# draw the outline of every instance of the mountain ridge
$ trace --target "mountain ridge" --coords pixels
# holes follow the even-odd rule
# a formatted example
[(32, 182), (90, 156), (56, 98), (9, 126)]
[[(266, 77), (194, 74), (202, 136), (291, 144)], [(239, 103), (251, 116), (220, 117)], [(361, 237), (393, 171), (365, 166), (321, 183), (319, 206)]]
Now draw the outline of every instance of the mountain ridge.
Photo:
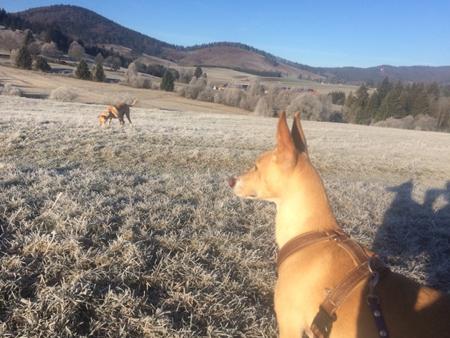
[(187, 47), (168, 43), (148, 36), (118, 24), (92, 11), (79, 6), (67, 5), (54, 5), (43, 7), (37, 7), (13, 14), (32, 22), (55, 24), (59, 26), (62, 32), (75, 40), (80, 39), (85, 43), (92, 45), (113, 44), (131, 48), (134, 54), (146, 54), (175, 62), (182, 66), (211, 66), (246, 69), (269, 72), (283, 76), (301, 77), (320, 81), (357, 84), (364, 82), (374, 86), (387, 76), (392, 81), (402, 80), (408, 82), (431, 82), (435, 81), (440, 84), (450, 84), (450, 66), (433, 67), (429, 66), (399, 66), (381, 65), (367, 68), (349, 67), (313, 67), (281, 58), (248, 45), (236, 42), (217, 42)]

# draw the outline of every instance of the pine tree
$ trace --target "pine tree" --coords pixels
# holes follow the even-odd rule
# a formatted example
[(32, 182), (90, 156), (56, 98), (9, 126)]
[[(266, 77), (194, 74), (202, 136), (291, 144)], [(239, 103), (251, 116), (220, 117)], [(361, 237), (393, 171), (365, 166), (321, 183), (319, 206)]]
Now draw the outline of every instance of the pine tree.
[(360, 123), (363, 124), (370, 124), (375, 118), (377, 114), (379, 107), (379, 93), (375, 90), (370, 96), (364, 109), (363, 112), (362, 116), (359, 118), (361, 119)]
[(104, 72), (104, 70), (101, 64), (102, 63), (97, 63), (95, 67), (93, 68), (91, 76), (92, 76), (92, 80), (98, 82), (102, 82), (105, 80), (106, 76)]
[(428, 84), (427, 89), (428, 94), (432, 97), (431, 98), (435, 100), (435, 101), (439, 100), (440, 96), (440, 90), (439, 86), (436, 81), (431, 82), (433, 83)]
[(354, 96), (351, 92), (349, 96), (348, 96), (345, 103), (344, 114), (345, 119), (349, 122), (361, 124), (362, 123), (366, 123), (364, 116), (365, 108), (369, 99), (368, 88), (363, 83), (358, 89)]
[(75, 74), (77, 78), (86, 80), (91, 78), (91, 76), (88, 65), (87, 64), (82, 58), (77, 67)]
[(426, 87), (424, 83), (414, 83), (412, 86), (408, 96), (408, 102), (411, 110), (410, 113), (414, 117), (420, 114), (426, 115), (430, 114), (430, 104), (428, 92)]
[(390, 117), (398, 118), (402, 118), (407, 115), (406, 104), (406, 93), (403, 86), (402, 82), (398, 81), (390, 92), (386, 96), (382, 102), (380, 108), (379, 113), (377, 116), (377, 120), (385, 120)]
[(199, 66), (198, 65), (194, 73), (194, 74), (197, 79), (202, 76), (203, 72), (201, 67)]
[(24, 45), (19, 51), (16, 58), (15, 63), (17, 67), (25, 69), (31, 70), (32, 66), (32, 58), (29, 52), (28, 51), (27, 46)]
[(348, 122), (354, 122), (356, 119), (355, 110), (354, 112), (353, 106), (357, 99), (353, 92), (350, 92), (345, 101), (343, 112), (344, 119)]
[(36, 67), (39, 71), (40, 70), (44, 72), (47, 72), (51, 70), (51, 67), (43, 57), (39, 56), (36, 60)]
[(362, 84), (358, 89), (356, 92), (356, 100), (351, 108), (355, 111), (354, 115), (355, 115), (355, 122), (358, 124), (364, 124), (366, 123), (364, 115), (365, 110), (367, 103), (369, 99), (368, 88), (364, 85), (366, 84)]
[(31, 30), (27, 29), (25, 32), (23, 39), (23, 44), (27, 46), (31, 43), (36, 41), (35, 40), (35, 39)]
[(387, 76), (386, 78), (384, 78), (382, 82), (378, 87), (377, 89), (378, 93), (378, 97), (380, 105), (386, 96), (393, 88), (393, 84), (389, 82), (389, 80)]
[(174, 78), (172, 72), (168, 69), (167, 69), (164, 74), (160, 87), (161, 90), (168, 91), (173, 91), (174, 89)]

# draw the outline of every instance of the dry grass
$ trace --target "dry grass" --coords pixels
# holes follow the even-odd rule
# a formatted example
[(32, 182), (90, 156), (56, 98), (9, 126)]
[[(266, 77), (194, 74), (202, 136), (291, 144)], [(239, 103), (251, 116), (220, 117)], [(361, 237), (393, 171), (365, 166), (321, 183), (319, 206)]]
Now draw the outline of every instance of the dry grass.
[[(2, 146), (0, 158), (0, 329), (4, 337), (276, 337), (276, 324), (273, 309), (273, 289), (276, 277), (273, 226), (275, 208), (271, 203), (246, 201), (234, 197), (224, 181), (227, 176), (246, 170), (260, 154), (274, 146), (276, 120), (251, 116), (207, 114), (136, 108), (132, 110), (133, 128), (120, 128), (115, 120), (110, 128), (98, 128), (96, 117), (105, 107), (101, 106), (2, 96), (0, 107), (0, 139)], [(307, 122), (305, 126), (312, 159), (324, 178), (334, 210), (342, 226), (356, 239), (381, 251), (396, 270), (424, 283), (449, 291), (450, 189), (448, 185), (450, 164), (450, 135), (347, 125)]]

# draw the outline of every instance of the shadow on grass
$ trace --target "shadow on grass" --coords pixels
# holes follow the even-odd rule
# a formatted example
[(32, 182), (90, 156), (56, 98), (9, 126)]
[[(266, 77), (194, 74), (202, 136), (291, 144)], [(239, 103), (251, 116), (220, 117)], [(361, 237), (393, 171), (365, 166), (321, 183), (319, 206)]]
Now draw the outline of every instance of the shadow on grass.
[[(410, 180), (398, 186), (391, 187), (386, 190), (397, 193), (385, 215), (376, 235), (372, 249), (386, 257), (390, 265), (402, 266), (404, 260), (417, 261), (418, 269), (423, 271), (422, 282), (432, 287), (447, 291), (450, 290), (450, 263), (448, 259), (450, 255), (450, 180), (444, 189), (431, 189), (426, 191), (423, 204), (416, 202), (413, 198), (413, 181)], [(436, 202), (439, 198), (443, 198), (445, 202), (443, 206), (434, 207)]]
[[(390, 206), (384, 215), (382, 223), (376, 235), (372, 249), (376, 252), (386, 257), (387, 263), (399, 269), (401, 274), (389, 274), (379, 282), (385, 286), (377, 288), (383, 315), (389, 334), (393, 337), (418, 337), (428, 336), (432, 337), (443, 336), (443, 332), (448, 332), (447, 314), (450, 303), (450, 298), (444, 294), (432, 296), (425, 291), (410, 278), (403, 277), (404, 271), (413, 266), (412, 272), (421, 283), (445, 291), (450, 292), (450, 264), (448, 260), (450, 252), (450, 180), (444, 189), (431, 189), (426, 191), (423, 203), (418, 203), (413, 197), (413, 181), (409, 180), (401, 185), (388, 188), (387, 190), (396, 194)], [(359, 321), (366, 324), (358, 326), (358, 337), (378, 336), (373, 316), (363, 296), (360, 303)], [(370, 289), (367, 285), (362, 294), (367, 295)]]

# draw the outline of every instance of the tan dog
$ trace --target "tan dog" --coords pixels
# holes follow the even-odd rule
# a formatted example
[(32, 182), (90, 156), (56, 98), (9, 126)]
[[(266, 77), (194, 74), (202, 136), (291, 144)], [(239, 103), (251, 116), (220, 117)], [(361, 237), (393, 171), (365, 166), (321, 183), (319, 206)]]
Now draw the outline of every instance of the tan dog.
[[(353, 283), (351, 290), (337, 309), (332, 318), (333, 322), (324, 336), (310, 330), (311, 325), (328, 295), (355, 269), (355, 261), (339, 240), (327, 240), (307, 246), (289, 254), (279, 266), (277, 283), (275, 293), (275, 307), (279, 329), (280, 337), (302, 337), (302, 333), (306, 333), (309, 337), (360, 337), (365, 338), (394, 337), (450, 337), (450, 295), (421, 285), (399, 274), (392, 272), (381, 278), (374, 288), (379, 297), (382, 317), (368, 305), (366, 298), (370, 291), (367, 278), (361, 279)], [(237, 196), (253, 199), (261, 199), (275, 202), (277, 206), (276, 227), (276, 239), (279, 249), (297, 236), (305, 237), (312, 233), (342, 233), (340, 229), (328, 201), (324, 186), (317, 172), (309, 160), (306, 141), (297, 112), (295, 116), (292, 134), (289, 130), (284, 112), (282, 112), (277, 125), (277, 148), (258, 157), (254, 168), (247, 172), (229, 179), (228, 182)], [(381, 329), (375, 323), (380, 317), (384, 319), (387, 330)], [(373, 256), (370, 251), (362, 250), (363, 255)], [(360, 247), (354, 242), (349, 240), (354, 247)]]
[(100, 127), (107, 123), (111, 124), (112, 119), (115, 118), (119, 119), (120, 126), (124, 126), (125, 122), (124, 121), (124, 116), (125, 114), (131, 126), (132, 124), (130, 117), (130, 107), (134, 106), (138, 99), (135, 99), (133, 103), (129, 105), (125, 103), (121, 103), (114, 105), (112, 105), (108, 106), (102, 114), (98, 116), (100, 125)]

